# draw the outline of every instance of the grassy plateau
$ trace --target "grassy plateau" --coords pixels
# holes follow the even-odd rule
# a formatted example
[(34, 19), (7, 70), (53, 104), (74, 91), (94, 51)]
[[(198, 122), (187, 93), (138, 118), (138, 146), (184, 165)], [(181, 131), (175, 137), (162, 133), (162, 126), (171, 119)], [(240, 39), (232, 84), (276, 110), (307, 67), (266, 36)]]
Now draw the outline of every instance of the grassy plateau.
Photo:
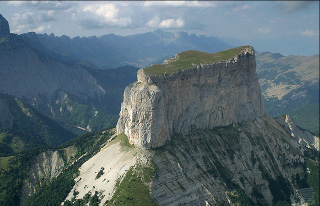
[(191, 68), (193, 64), (199, 64), (214, 63), (230, 59), (241, 53), (244, 49), (249, 48), (251, 48), (251, 46), (241, 46), (239, 47), (222, 51), (215, 53), (209, 53), (192, 50), (185, 51), (180, 53), (174, 58), (169, 60), (169, 63), (163, 64), (155, 64), (143, 69), (147, 74), (152, 75), (156, 75), (171, 74), (179, 71), (180, 70)]

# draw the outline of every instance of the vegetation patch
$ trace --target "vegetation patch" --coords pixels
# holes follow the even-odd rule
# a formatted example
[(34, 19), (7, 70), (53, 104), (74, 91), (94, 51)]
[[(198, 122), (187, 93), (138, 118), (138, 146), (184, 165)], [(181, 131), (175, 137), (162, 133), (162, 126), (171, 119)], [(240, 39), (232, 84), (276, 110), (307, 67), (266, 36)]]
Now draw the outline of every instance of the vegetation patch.
[(128, 138), (124, 133), (125, 132), (121, 133), (118, 137), (119, 141), (120, 141), (120, 145), (123, 147), (132, 148), (134, 148), (134, 145), (130, 144)]
[(162, 65), (156, 64), (142, 70), (148, 74), (153, 75), (155, 75), (172, 74), (180, 70), (191, 68), (194, 64), (205, 64), (214, 63), (230, 59), (241, 53), (245, 48), (252, 48), (249, 46), (243, 46), (231, 49), (215, 53), (209, 53), (192, 50), (182, 52), (178, 54), (175, 58), (168, 60), (170, 62), (166, 64), (160, 64)]
[(0, 157), (0, 183), (1, 181), (0, 188), (0, 205), (15, 206), (20, 204), (20, 200), (21, 192), (23, 181), (26, 177), (30, 168), (31, 163), (34, 158), (39, 152), (34, 150), (30, 151), (24, 153), (13, 156), (4, 157)]
[(124, 132), (123, 132), (117, 136), (115, 140), (112, 141), (113, 145), (114, 143), (118, 143), (119, 142), (121, 146), (122, 149), (125, 150), (131, 149), (135, 147), (132, 143), (131, 145), (128, 139), (128, 138)]
[(155, 168), (152, 164), (148, 166), (144, 166), (138, 165), (136, 168), (132, 167), (129, 169), (122, 181), (118, 180), (116, 186), (116, 190), (111, 200), (106, 202), (105, 205), (109, 206), (114, 205), (129, 205), (150, 206), (157, 205), (154, 199), (151, 198), (150, 193), (150, 189), (148, 185), (152, 180), (155, 172)]
[(99, 179), (104, 173), (104, 168), (102, 167), (98, 173), (95, 179)]
[[(115, 133), (114, 129), (110, 129), (97, 132), (88, 133), (74, 139), (60, 147), (63, 148), (73, 145), (77, 148), (77, 152), (75, 156), (78, 160), (72, 164), (66, 169), (57, 177), (52, 179), (45, 184), (41, 187), (38, 187), (36, 193), (29, 197), (26, 202), (25, 206), (51, 205), (60, 205), (65, 199), (73, 187), (75, 183), (74, 178), (79, 175), (79, 169), (83, 163), (89, 159), (101, 149), (101, 145), (107, 141)], [(97, 201), (98, 195), (95, 194), (92, 196), (93, 200), (89, 199), (91, 203), (88, 205), (98, 205)], [(80, 201), (76, 202), (69, 202), (66, 204), (83, 205), (87, 205)], [(91, 193), (90, 196), (91, 199)]]
[(244, 206), (251, 206), (255, 204), (252, 201), (245, 193), (242, 189), (237, 189), (230, 192), (227, 192), (227, 198), (230, 200), (231, 204), (231, 205)]
[(93, 196), (90, 191), (82, 198), (84, 199), (77, 199), (73, 201), (68, 200), (64, 202), (64, 206), (88, 206), (86, 205), (93, 206), (98, 206), (100, 204), (101, 200), (101, 194), (97, 191), (96, 190)]
[(309, 186), (309, 187), (313, 188), (315, 192), (314, 196), (314, 200), (311, 200), (309, 205), (319, 205), (319, 163), (315, 161), (308, 158), (306, 158), (307, 169), (308, 168), (309, 168), (309, 172), (307, 176), (307, 182)]

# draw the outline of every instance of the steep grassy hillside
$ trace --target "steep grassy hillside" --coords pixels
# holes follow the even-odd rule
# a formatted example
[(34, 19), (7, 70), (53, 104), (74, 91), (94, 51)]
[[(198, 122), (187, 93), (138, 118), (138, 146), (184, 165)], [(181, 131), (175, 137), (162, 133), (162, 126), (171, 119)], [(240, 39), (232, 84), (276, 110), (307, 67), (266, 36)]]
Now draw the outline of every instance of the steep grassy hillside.
[(311, 130), (316, 134), (319, 133), (319, 129), (317, 129), (319, 124), (317, 120), (319, 113), (315, 109), (314, 104), (319, 104), (319, 55), (311, 56), (284, 56), (277, 53), (264, 52), (260, 53), (256, 53), (257, 72), (259, 79), (259, 83), (261, 87), (267, 113), (273, 116), (280, 116), (284, 114), (291, 114), (291, 116), (298, 116), (294, 119), (301, 128)]
[[(73, 139), (58, 148), (52, 148), (49, 150), (31, 150), (10, 156), (4, 156), (0, 157), (0, 205), (13, 206), (19, 205), (21, 200), (26, 201), (20, 197), (24, 193), (23, 188), (30, 184), (36, 187), (37, 193), (30, 198), (26, 203), (26, 205), (57, 205), (62, 202), (71, 189), (74, 183), (74, 178), (78, 173), (78, 169), (83, 163), (100, 150), (101, 146), (114, 134), (114, 130), (103, 130), (103, 131), (88, 133)], [(30, 169), (41, 163), (37, 157), (47, 151), (58, 151), (64, 162), (64, 172), (59, 176), (52, 178), (49, 173), (41, 178), (41, 187), (39, 187), (39, 182), (32, 182), (33, 177), (39, 175), (42, 171), (36, 174), (30, 172)], [(29, 184), (26, 184), (25, 179), (29, 180)], [(47, 167), (51, 165), (43, 165)], [(46, 170), (50, 168), (42, 168)]]
[(284, 113), (300, 107), (307, 104), (316, 103), (319, 101), (319, 55), (307, 57), (299, 56), (283, 56), (280, 54), (266, 52), (256, 54), (257, 70), (260, 85), (262, 89), (262, 92), (265, 98), (266, 106), (267, 111), (272, 115), (281, 115)]
[(308, 130), (319, 137), (319, 104), (309, 104), (311, 105), (306, 105), (301, 107), (301, 108), (291, 111), (289, 114), (297, 125), (301, 126), (300, 127)]
[[(26, 149), (41, 146), (52, 146), (62, 144), (76, 136), (62, 127), (52, 120), (37, 111), (32, 107), (28, 104), (21, 100), (10, 95), (0, 93), (0, 99), (2, 107), (6, 110), (7, 115), (7, 119), (6, 124), (1, 125), (3, 129), (0, 132), (0, 142), (3, 147), (2, 148), (6, 147), (14, 152), (20, 152)], [(2, 118), (6, 118), (3, 115)], [(1, 154), (4, 151), (0, 151)]]
[(30, 151), (23, 154), (14, 155), (12, 156), (0, 157), (0, 205), (14, 206), (19, 205), (21, 192), (23, 181), (25, 179), (30, 168), (31, 163), (33, 159), (39, 152), (37, 151)]
[(28, 150), (35, 148), (39, 148), (47, 146), (44, 141), (40, 138), (39, 137), (30, 135), (20, 131), (18, 131), (11, 129), (0, 129), (0, 156), (6, 155), (10, 155)]

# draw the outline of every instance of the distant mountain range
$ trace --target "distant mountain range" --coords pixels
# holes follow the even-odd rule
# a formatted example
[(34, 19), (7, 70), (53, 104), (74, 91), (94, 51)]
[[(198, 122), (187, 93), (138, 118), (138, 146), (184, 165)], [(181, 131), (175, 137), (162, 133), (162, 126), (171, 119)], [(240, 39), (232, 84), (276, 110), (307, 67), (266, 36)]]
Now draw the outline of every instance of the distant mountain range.
[(61, 60), (65, 60), (68, 57), (78, 61), (86, 61), (104, 69), (113, 68), (126, 65), (130, 65), (138, 67), (147, 67), (161, 59), (165, 59), (170, 56), (186, 50), (198, 50), (212, 53), (231, 48), (232, 47), (215, 37), (209, 37), (202, 35), (198, 36), (194, 34), (190, 34), (183, 32), (172, 33), (161, 30), (156, 30), (152, 32), (126, 36), (125, 37), (113, 34), (104, 35), (100, 37), (93, 36), (91, 37), (77, 37), (71, 38), (67, 36), (58, 37), (53, 34), (48, 35), (44, 34), (28, 33), (20, 35), (23, 40), (39, 50), (50, 54)]

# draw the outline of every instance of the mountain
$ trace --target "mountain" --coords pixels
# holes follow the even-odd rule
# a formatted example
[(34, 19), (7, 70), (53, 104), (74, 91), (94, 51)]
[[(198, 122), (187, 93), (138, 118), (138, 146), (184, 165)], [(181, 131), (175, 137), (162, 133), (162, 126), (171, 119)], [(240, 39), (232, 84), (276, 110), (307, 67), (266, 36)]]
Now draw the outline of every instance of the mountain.
[[(26, 153), (19, 156), (1, 157), (0, 171), (1, 185), (1, 200), (8, 205), (60, 205), (62, 201), (66, 205), (218, 205), (277, 205), (298, 202), (318, 201), (319, 188), (317, 184), (318, 170), (318, 153), (297, 142), (279, 123), (265, 113), (255, 67), (255, 57), (253, 48), (247, 46), (212, 54), (194, 51), (183, 52), (161, 65), (156, 65), (138, 71), (138, 81), (128, 86), (125, 91), (117, 128), (82, 135), (55, 149), (38, 151), (31, 154)], [(304, 191), (309, 191), (311, 199), (304, 195)], [(299, 138), (306, 139), (302, 131)], [(13, 184), (15, 180), (19, 180), (19, 184)]]
[[(42, 176), (52, 180), (36, 191), (26, 200), (26, 205), (56, 205), (62, 202), (66, 205), (193, 205), (288, 205), (289, 203), (309, 201), (302, 191), (308, 190), (318, 198), (319, 189), (316, 185), (318, 171), (315, 165), (319, 164), (316, 156), (317, 152), (299, 144), (278, 122), (265, 113), (255, 67), (255, 57), (253, 47), (246, 46), (220, 52), (215, 54), (193, 51), (182, 52), (162, 65), (156, 65), (137, 71), (138, 81), (128, 86), (125, 91), (117, 128), (117, 134), (113, 135), (116, 130), (109, 130), (94, 134), (101, 137), (106, 133), (108, 137), (101, 141), (94, 138), (90, 143), (83, 137), (71, 142), (63, 150), (71, 151), (71, 147), (79, 148), (79, 143), (85, 143), (89, 149), (95, 144), (95, 152), (80, 153), (72, 158), (65, 158), (63, 169), (55, 170), (60, 174), (55, 177)], [(39, 170), (31, 170), (23, 187), (29, 187), (33, 177)], [(83, 147), (72, 151), (82, 151), (87, 147)], [(39, 161), (32, 164), (38, 165)], [(75, 166), (69, 167), (65, 164)]]
[[(118, 134), (124, 131), (132, 144), (138, 144), (148, 148), (152, 148), (161, 146), (165, 144), (170, 140), (170, 136), (175, 133), (188, 134), (192, 128), (205, 129), (211, 129), (217, 126), (224, 126), (244, 121), (249, 121), (261, 116), (264, 112), (263, 104), (257, 76), (255, 70), (255, 65), (254, 52), (252, 47), (240, 47), (213, 54), (195, 51), (187, 51), (177, 54), (176, 57), (167, 61), (161, 65), (153, 65), (150, 67), (139, 70), (137, 76), (138, 81), (132, 84), (125, 89), (123, 102), (117, 126)], [(229, 98), (222, 98), (223, 94)]]
[[(162, 63), (165, 59), (183, 50), (194, 49), (206, 52), (216, 52), (230, 47), (217, 38), (211, 37), (191, 35), (184, 32), (172, 33), (159, 30), (152, 32), (123, 37), (113, 34), (106, 35), (99, 37), (81, 37), (70, 38), (66, 36), (57, 37), (53, 34), (44, 34), (28, 33), (17, 36), (13, 39), (13, 34), (10, 41), (21, 41), (28, 45), (29, 49), (35, 51), (53, 62), (47, 61), (42, 64), (55, 65), (50, 68), (74, 68), (63, 70), (58, 79), (53, 75), (47, 75), (43, 80), (51, 83), (52, 91), (45, 87), (32, 88), (28, 81), (34, 82), (34, 78), (24, 77), (24, 81), (19, 81), (18, 87), (12, 86), (17, 92), (8, 91), (9, 93), (20, 98), (24, 96), (31, 96), (37, 99), (38, 103), (28, 100), (30, 104), (50, 118), (54, 118), (60, 124), (64, 125), (73, 132), (78, 134), (84, 131), (93, 131), (116, 124), (122, 98), (122, 92), (126, 85), (135, 81), (135, 75), (136, 69), (124, 71), (119, 69), (109, 70), (105, 73), (97, 68), (111, 68), (116, 66), (130, 64), (140, 66), (148, 66), (152, 63)], [(257, 71), (263, 95), (267, 113), (273, 116), (280, 116), (289, 112), (293, 119), (297, 116), (295, 112), (299, 113), (299, 109), (319, 102), (318, 76), (319, 61), (317, 56), (310, 57), (290, 56), (285, 57), (279, 53), (263, 52), (257, 54)], [(310, 118), (306, 116), (298, 122), (298, 125), (315, 133), (319, 133), (317, 124), (307, 125), (304, 123), (319, 119), (315, 111)], [(35, 94), (29, 94), (30, 89), (33, 93), (37, 93), (40, 88), (45, 88), (38, 93), (45, 94), (47, 100), (43, 100)], [(9, 72), (6, 80), (17, 79), (17, 75), (13, 72)], [(100, 82), (95, 86), (78, 86), (86, 81), (90, 85), (94, 84), (95, 79)], [(11, 62), (15, 55), (15, 51), (11, 51), (11, 57), (5, 56), (7, 62)], [(78, 75), (76, 83), (65, 80)], [(0, 85), (0, 91), (7, 92), (6, 85)], [(88, 88), (90, 94), (82, 95), (86, 92), (83, 87)], [(98, 91), (100, 86), (108, 93)], [(72, 87), (78, 85), (71, 91), (65, 87)], [(9, 71), (12, 65), (4, 65)], [(53, 83), (61, 87), (52, 87)], [(53, 96), (52, 101), (46, 96)], [(78, 69), (80, 74), (74, 75)], [(68, 70), (69, 74), (62, 74)], [(30, 67), (33, 62), (28, 62)], [(69, 108), (74, 108), (72, 113)], [(20, 82), (26, 82), (26, 86)], [(16, 68), (22, 65), (15, 65)]]
[(0, 37), (4, 37), (9, 35), (10, 33), (9, 24), (7, 20), (0, 14)]
[(52, 146), (58, 145), (63, 143), (75, 137), (75, 134), (68, 131), (62, 127), (52, 120), (37, 111), (31, 106), (24, 102), (19, 99), (7, 94), (0, 93), (0, 109), (1, 113), (0, 122), (0, 128), (6, 128), (0, 130), (1, 137), (0, 142), (1, 147), (0, 152), (2, 154), (9, 154), (18, 153), (23, 151), (27, 149), (32, 149), (37, 147)]
[[(310, 130), (316, 134), (319, 134), (319, 114), (318, 110), (319, 98), (319, 55), (309, 56), (310, 57), (300, 56), (284, 56), (278, 53), (262, 52), (257, 54), (257, 71), (259, 78), (259, 83), (261, 87), (267, 113), (273, 116), (279, 116), (290, 113), (291, 117), (299, 116), (296, 120), (305, 129)], [(304, 113), (310, 115), (302, 115), (299, 111), (303, 109)], [(314, 122), (314, 124), (306, 124), (309, 122)]]
[[(155, 65), (139, 70), (137, 74), (138, 81), (125, 89), (123, 102), (117, 126), (118, 136), (123, 133), (127, 136), (130, 143), (138, 147), (155, 148), (149, 160), (154, 162), (156, 170), (154, 180), (150, 183), (151, 197), (160, 205), (211, 205), (232, 203), (236, 205), (239, 194), (250, 204), (277, 204), (281, 201), (291, 202), (291, 198), (300, 196), (295, 191), (298, 186), (292, 176), (304, 176), (302, 153), (298, 145), (279, 124), (265, 113), (257, 77), (254, 50), (249, 45), (211, 54), (195, 51), (187, 51), (177, 54), (175, 58), (167, 60), (161, 65)], [(86, 180), (83, 176), (74, 189), (80, 189)], [(119, 200), (110, 199), (111, 203), (119, 203)], [(291, 161), (296, 161), (299, 166), (295, 166)], [(137, 156), (137, 165), (141, 164)], [(287, 143), (290, 149), (285, 150)]]
[[(206, 53), (229, 47), (213, 37), (190, 35), (184, 32), (171, 33), (158, 30), (148, 33), (123, 37), (112, 34), (101, 37), (73, 38), (31, 33), (20, 35), (10, 34), (9, 25), (0, 17), (0, 71), (0, 139), (0, 205), (61, 205), (105, 205), (217, 205), (221, 204), (240, 205), (285, 205), (296, 202), (319, 202), (319, 153), (312, 148), (317, 146), (317, 136), (298, 127), (288, 118), (280, 118), (276, 121), (265, 112), (264, 101), (267, 113), (275, 115), (285, 112), (294, 113), (292, 117), (304, 121), (316, 113), (318, 84), (315, 71), (319, 64), (314, 58), (291, 56), (285, 57), (280, 54), (266, 53), (257, 54), (258, 77), (256, 71), (255, 51), (249, 45), (212, 54)], [(149, 66), (153, 62), (160, 62), (175, 53), (179, 54), (160, 65), (155, 65), (139, 70), (136, 77), (137, 67), (125, 66), (115, 69), (109, 68), (128, 64)], [(71, 131), (78, 134), (90, 131), (96, 131), (116, 124), (120, 110), (120, 116), (116, 129), (106, 129), (73, 138)], [(282, 88), (281, 93), (273, 93), (276, 87)]]
[[(149, 65), (153, 62), (188, 48), (209, 51), (214, 51), (229, 47), (215, 37), (189, 35), (185, 32), (171, 33), (158, 30), (148, 33), (123, 37), (111, 34), (100, 37), (81, 38), (77, 37), (71, 39), (67, 36), (57, 37), (53, 35), (30, 33), (19, 35), (9, 33), (4, 25), (2, 31), (7, 34), (0, 38), (0, 92), (12, 95), (24, 101), (46, 116), (52, 119), (73, 133), (80, 134), (86, 131), (94, 131), (115, 125), (119, 114), (123, 91), (126, 86), (136, 80), (135, 74), (137, 68), (130, 66), (123, 66), (105, 71), (100, 69), (123, 65)], [(3, 17), (2, 24), (9, 26)]]
[(34, 48), (15, 34), (11, 34), (0, 41), (0, 92), (12, 95), (28, 103), (42, 113), (56, 121), (73, 132), (77, 133), (88, 130), (88, 131), (101, 129), (115, 124), (122, 99), (122, 93), (125, 86), (135, 80), (134, 75), (136, 68), (129, 66), (123, 67), (119, 69), (106, 71), (94, 69), (83, 65), (62, 63), (54, 59), (49, 55)]
[(185, 50), (194, 49), (210, 52), (215, 52), (229, 48), (231, 47), (215, 37), (207, 37), (203, 35), (198, 36), (194, 34), (189, 35), (189, 34), (185, 32), (171, 33), (160, 30), (156, 30), (152, 32), (126, 36), (125, 37), (113, 34), (104, 35), (100, 37), (93, 36), (91, 37), (77, 37), (71, 38), (64, 35), (60, 37), (53, 35), (29, 33), (21, 35), (21, 38), (32, 45), (39, 50), (44, 51), (61, 60), (69, 57), (75, 60), (89, 62), (102, 68), (114, 68), (126, 65), (132, 65), (138, 67), (145, 67), (161, 59)]

